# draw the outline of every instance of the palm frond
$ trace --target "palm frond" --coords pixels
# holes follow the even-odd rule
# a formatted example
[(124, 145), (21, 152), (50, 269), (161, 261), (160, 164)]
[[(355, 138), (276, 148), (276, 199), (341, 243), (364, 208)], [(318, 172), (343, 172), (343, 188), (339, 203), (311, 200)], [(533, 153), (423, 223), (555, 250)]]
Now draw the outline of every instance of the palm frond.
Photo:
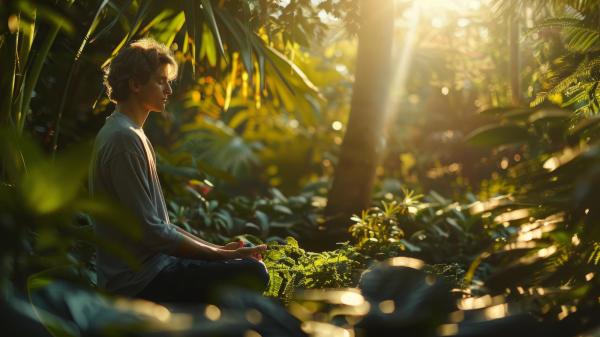
[(531, 30), (531, 32), (538, 32), (545, 29), (552, 28), (559, 29), (564, 39), (565, 46), (568, 51), (576, 53), (587, 53), (596, 51), (600, 49), (600, 32), (597, 27), (592, 27), (582, 19), (567, 17), (558, 17), (556, 18), (549, 18), (544, 20), (540, 23), (535, 25)]
[[(538, 93), (538, 96), (529, 104), (533, 107), (538, 106), (544, 102), (549, 96), (558, 95), (565, 96), (573, 96), (583, 89), (593, 89), (593, 93), (595, 94), (596, 88), (591, 85), (595, 82), (597, 82), (596, 73), (600, 67), (600, 58), (594, 58), (585, 60), (579, 64), (575, 70), (570, 74), (562, 79), (559, 83), (552, 87), (549, 91)], [(564, 104), (565, 107), (575, 103), (575, 101), (568, 100), (568, 104)], [(587, 97), (592, 97), (592, 93), (587, 92)]]
[(179, 147), (180, 150), (189, 152), (197, 162), (201, 162), (205, 166), (210, 166), (228, 172), (234, 176), (238, 176), (242, 175), (254, 165), (260, 163), (256, 152), (260, 148), (260, 144), (246, 141), (231, 128), (220, 121), (214, 121), (208, 118), (204, 118), (203, 120), (187, 127), (185, 136)]
[(531, 8), (536, 13), (543, 9), (550, 9), (554, 12), (560, 14), (568, 14), (587, 17), (592, 22), (600, 17), (600, 2), (593, 0), (515, 0), (511, 1), (503, 0), (493, 0), (491, 4), (494, 11), (500, 16), (505, 16), (512, 15), (512, 13), (524, 13), (526, 8)]

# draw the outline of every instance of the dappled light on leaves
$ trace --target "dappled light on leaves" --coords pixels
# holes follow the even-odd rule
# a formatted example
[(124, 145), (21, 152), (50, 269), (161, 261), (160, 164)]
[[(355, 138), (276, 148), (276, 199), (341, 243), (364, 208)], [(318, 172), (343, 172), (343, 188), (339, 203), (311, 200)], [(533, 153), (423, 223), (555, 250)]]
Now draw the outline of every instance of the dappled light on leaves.
[(157, 304), (149, 301), (139, 300), (127, 301), (129, 300), (115, 300), (115, 307), (122, 310), (131, 311), (144, 315), (157, 320), (164, 323), (168, 322), (171, 318), (171, 314), (169, 310), (163, 306)]
[(503, 223), (521, 219), (529, 217), (530, 213), (529, 210), (525, 209), (520, 209), (518, 210), (510, 211), (499, 215), (494, 218), (494, 222), (502, 224)]
[(208, 320), (214, 321), (219, 320), (221, 317), (221, 310), (217, 306), (210, 304), (205, 307), (204, 312), (204, 314)]
[(340, 289), (336, 290), (306, 290), (301, 292), (296, 295), (296, 298), (305, 300), (320, 301), (324, 301), (335, 304), (342, 304), (352, 306), (358, 306), (364, 304), (364, 299), (362, 295), (355, 289)]
[(302, 323), (302, 330), (308, 334), (313, 337), (324, 337), (328, 336), (335, 337), (351, 337), (355, 336), (352, 330), (348, 330), (334, 325), (332, 324), (314, 321), (307, 321)]
[(492, 210), (500, 206), (506, 205), (510, 204), (512, 200), (510, 196), (501, 196), (495, 197), (490, 199), (486, 201), (477, 201), (470, 206), (469, 208), (472, 214), (477, 214)]
[(243, 333), (245, 334), (242, 336), (247, 337), (261, 337), (263, 336), (259, 333), (253, 330), (247, 330), (247, 331)]
[(584, 153), (589, 148), (586, 146), (582, 146), (577, 148), (565, 148), (561, 153), (554, 156), (546, 160), (542, 167), (550, 172), (554, 171), (563, 165), (573, 160), (580, 155)]
[(406, 267), (416, 269), (420, 269), (424, 266), (424, 262), (420, 260), (414, 258), (402, 257), (396, 257), (391, 259), (387, 262), (390, 266), (399, 267)]
[(393, 313), (395, 310), (395, 305), (393, 300), (386, 300), (379, 303), (378, 306), (379, 309), (382, 313), (389, 314)]
[(504, 246), (503, 249), (506, 250), (526, 249), (529, 249), (534, 248), (537, 246), (535, 242), (531, 242), (530, 240), (526, 242), (520, 242), (510, 243)]
[(457, 324), (443, 324), (437, 328), (437, 333), (441, 336), (450, 336), (455, 335), (458, 333), (459, 329)]
[(351, 292), (345, 292), (347, 293), (343, 293), (340, 297), (340, 302), (343, 304), (353, 306), (358, 306), (364, 303), (364, 298), (359, 294)]
[(458, 307), (463, 310), (467, 310), (480, 309), (494, 305), (494, 306), (505, 302), (504, 296), (501, 295), (493, 297), (489, 295), (485, 295), (481, 297), (471, 297), (459, 300)]
[(485, 309), (484, 314), (486, 318), (491, 320), (493, 319), (497, 319), (502, 318), (506, 316), (508, 312), (506, 304), (498, 304)]
[(252, 309), (250, 309), (246, 311), (245, 316), (249, 323), (251, 323), (255, 325), (257, 325), (261, 323), (263, 319), (262, 315), (258, 310)]

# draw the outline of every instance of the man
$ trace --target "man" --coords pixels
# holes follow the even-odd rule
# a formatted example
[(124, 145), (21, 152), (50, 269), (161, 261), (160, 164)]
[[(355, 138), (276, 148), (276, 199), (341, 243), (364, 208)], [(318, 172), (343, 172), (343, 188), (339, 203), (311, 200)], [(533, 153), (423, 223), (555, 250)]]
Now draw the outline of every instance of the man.
[(243, 243), (232, 243), (222, 246), (207, 242), (170, 223), (156, 168), (155, 153), (142, 128), (150, 112), (164, 110), (168, 98), (172, 93), (170, 83), (177, 75), (177, 64), (168, 48), (150, 39), (142, 39), (133, 43), (118, 54), (106, 69), (104, 82), (110, 99), (116, 103), (116, 109), (106, 120), (96, 139), (90, 173), (90, 191), (93, 196), (103, 196), (115, 201), (135, 215), (142, 233), (141, 237), (135, 240), (118, 233), (110, 225), (100, 222), (96, 224), (96, 233), (100, 239), (116, 243), (127, 251), (135, 260), (135, 266), (102, 247), (98, 247), (97, 254), (98, 283), (100, 287), (117, 294), (140, 297), (158, 301), (204, 301), (219, 286), (233, 284), (260, 291), (266, 288), (269, 278), (263, 263), (258, 259), (267, 246), (243, 247)]

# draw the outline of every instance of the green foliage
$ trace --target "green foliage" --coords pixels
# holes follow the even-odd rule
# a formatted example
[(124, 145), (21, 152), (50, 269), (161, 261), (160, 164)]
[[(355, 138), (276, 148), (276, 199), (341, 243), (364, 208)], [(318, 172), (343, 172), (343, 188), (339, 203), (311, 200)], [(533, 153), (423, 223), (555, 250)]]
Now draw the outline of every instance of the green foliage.
[(234, 176), (247, 175), (250, 169), (258, 164), (259, 159), (256, 153), (261, 147), (259, 143), (255, 142), (249, 144), (233, 130), (220, 121), (212, 121), (208, 118), (194, 126), (194, 129), (188, 129), (186, 133), (182, 138), (182, 145), (176, 150), (182, 152), (189, 153), (192, 157), (193, 162), (200, 163), (204, 166), (210, 165), (222, 171), (227, 172)]
[(515, 125), (493, 125), (491, 126), (485, 126), (473, 131), (473, 133), (467, 136), (468, 142), (475, 145), (486, 146), (493, 146), (504, 145), (512, 143), (518, 143), (527, 142), (529, 135), (526, 130), (519, 126)]
[(274, 242), (269, 244), (269, 248), (265, 256), (265, 262), (271, 275), (271, 285), (267, 295), (281, 298), (289, 302), (295, 292), (303, 289), (352, 287), (357, 285), (361, 273), (374, 263), (395, 257), (416, 255), (426, 258), (431, 264), (424, 269), (427, 273), (443, 279), (454, 286), (463, 288), (468, 285), (462, 280), (468, 264), (477, 253), (492, 241), (492, 233), (487, 237), (481, 232), (481, 218), (477, 216), (470, 216), (466, 205), (462, 207), (434, 193), (426, 197), (427, 202), (421, 200), (423, 196), (405, 190), (400, 201), (381, 201), (381, 207), (373, 207), (363, 212), (361, 217), (353, 217), (354, 224), (348, 228), (355, 242), (345, 242), (336, 250), (317, 253), (304, 251), (295, 239), (288, 237), (284, 245)]
[(275, 296), (288, 301), (292, 298), (293, 293), (299, 289), (309, 289), (338, 288), (355, 286), (361, 271), (364, 266), (359, 262), (361, 255), (356, 248), (347, 243), (335, 251), (317, 253), (313, 252), (307, 252), (299, 247), (297, 241), (289, 236), (283, 245), (276, 242), (270, 243), (264, 258), (265, 263), (270, 274), (271, 279), (269, 288), (265, 294), (269, 296)]
[[(500, 151), (517, 148), (526, 160), (508, 168), (502, 179), (505, 186), (515, 186), (510, 192), (504, 187), (506, 195), (473, 203), (470, 207), (471, 213), (487, 219), (487, 226), (503, 234), (479, 254), (467, 271), (464, 279), (469, 283), (479, 278), (487, 291), (510, 293), (521, 301), (528, 301), (535, 297), (544, 304), (537, 309), (547, 317), (562, 319), (573, 312), (560, 312), (557, 308), (566, 306), (580, 310), (591, 310), (593, 300), (597, 295), (598, 285), (593, 278), (599, 270), (596, 261), (599, 232), (595, 229), (599, 219), (593, 206), (597, 197), (599, 152), (595, 118), (587, 118), (576, 111), (572, 113), (551, 107), (529, 109), (516, 109), (499, 112), (498, 117), (504, 125), (516, 125), (528, 131), (526, 146), (515, 146), (510, 133), (503, 134), (504, 142), (490, 144)], [(485, 131), (475, 135), (482, 139), (488, 136)]]
[(600, 48), (600, 30), (597, 25), (599, 7), (597, 3), (557, 1), (555, 5), (557, 9), (554, 15), (540, 19), (529, 33), (543, 34), (544, 38), (537, 42), (539, 46), (547, 51), (536, 55), (538, 62), (542, 65), (534, 74), (532, 84), (537, 89), (536, 96), (529, 106), (536, 107), (547, 101), (572, 109), (581, 116), (588, 117), (600, 111), (598, 84), (600, 80), (600, 60), (597, 52)]
[(399, 215), (407, 214), (411, 208), (415, 209), (413, 205), (413, 198), (407, 197), (410, 201), (399, 204), (393, 201), (389, 203), (383, 202), (381, 208), (374, 208), (363, 211), (360, 217), (354, 215), (351, 219), (356, 223), (349, 228), (353, 237), (357, 242), (359, 248), (362, 248), (371, 243), (382, 245), (387, 245), (397, 243), (402, 239), (404, 235), (403, 231), (399, 228), (397, 220)]
[(89, 144), (83, 144), (52, 158), (42, 155), (36, 145), (27, 137), (17, 134), (12, 130), (0, 130), (0, 155), (3, 181), (0, 186), (0, 199), (2, 206), (0, 221), (2, 243), (0, 251), (0, 258), (3, 262), (0, 283), (3, 292), (10, 287), (12, 281), (21, 281), (30, 274), (50, 268), (66, 271), (68, 276), (77, 275), (85, 282), (96, 283), (92, 264), (93, 244), (103, 245), (127, 261), (133, 263), (130, 257), (123, 248), (96, 238), (89, 222), (88, 214), (113, 225), (118, 231), (131, 238), (140, 237), (139, 229), (128, 212), (108, 201), (96, 199), (90, 199), (82, 188), (88, 170), (90, 149)]
[(171, 221), (176, 224), (193, 233), (218, 242), (226, 242), (233, 237), (243, 237), (255, 243), (263, 240), (279, 240), (283, 237), (291, 235), (298, 237), (308, 235), (316, 230), (318, 218), (322, 208), (318, 205), (313, 205), (314, 194), (310, 191), (294, 196), (286, 197), (278, 190), (272, 187), (268, 197), (252, 197), (239, 196), (221, 201), (214, 199), (208, 199), (189, 185), (187, 190), (195, 197), (188, 203), (179, 205), (174, 201), (169, 201)]

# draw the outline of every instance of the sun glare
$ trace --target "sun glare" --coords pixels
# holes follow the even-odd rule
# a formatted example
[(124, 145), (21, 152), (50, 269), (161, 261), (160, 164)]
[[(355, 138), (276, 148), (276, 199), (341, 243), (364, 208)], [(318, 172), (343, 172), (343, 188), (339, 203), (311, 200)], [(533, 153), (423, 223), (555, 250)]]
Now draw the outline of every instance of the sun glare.
[[(454, 33), (458, 36), (464, 36), (467, 29), (469, 29), (485, 5), (489, 5), (490, 0), (396, 0), (399, 7), (406, 8), (396, 20), (395, 27), (403, 31), (396, 43), (393, 53), (394, 70), (391, 77), (390, 90), (385, 107), (385, 125), (391, 125), (400, 104), (405, 100), (412, 104), (418, 103), (418, 97), (407, 92), (406, 88), (407, 82), (411, 75), (411, 67), (414, 51), (422, 35), (429, 30), (441, 30), (445, 27), (452, 26), (459, 29)], [(453, 88), (444, 85), (440, 89), (441, 95), (448, 96)]]

